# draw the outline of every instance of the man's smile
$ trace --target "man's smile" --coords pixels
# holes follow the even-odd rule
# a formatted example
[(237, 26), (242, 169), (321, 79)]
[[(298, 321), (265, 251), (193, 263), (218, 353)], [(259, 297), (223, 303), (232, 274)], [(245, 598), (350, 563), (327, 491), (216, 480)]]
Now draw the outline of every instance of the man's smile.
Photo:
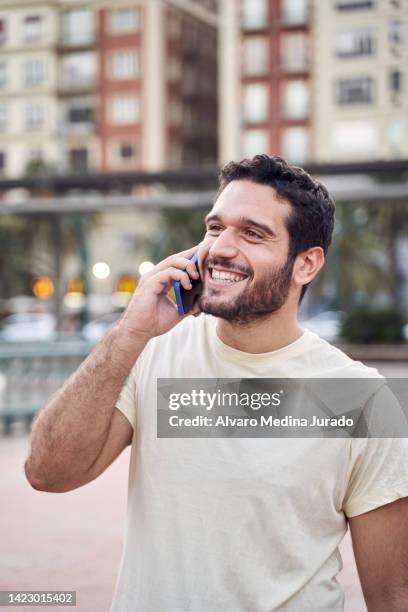
[(206, 276), (210, 286), (213, 285), (219, 286), (224, 285), (230, 285), (242, 282), (248, 278), (248, 275), (238, 271), (234, 270), (227, 269), (223, 269), (219, 267), (208, 267)]

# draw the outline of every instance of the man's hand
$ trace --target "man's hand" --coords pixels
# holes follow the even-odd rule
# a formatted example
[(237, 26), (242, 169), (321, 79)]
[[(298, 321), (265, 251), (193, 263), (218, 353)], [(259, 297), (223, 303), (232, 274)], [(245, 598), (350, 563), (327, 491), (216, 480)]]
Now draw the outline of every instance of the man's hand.
[[(180, 281), (183, 287), (188, 291), (192, 287), (190, 277), (196, 279), (200, 276), (195, 265), (190, 259), (199, 247), (195, 247), (168, 257), (155, 266), (151, 271), (142, 276), (137, 289), (120, 323), (123, 333), (145, 337), (147, 339), (164, 334), (182, 320), (185, 316), (178, 313), (176, 305), (168, 296), (173, 281)], [(195, 314), (196, 308), (188, 314)]]
[(408, 608), (408, 498), (403, 498), (396, 501), (350, 519), (350, 525), (355, 557), (368, 612), (406, 612)]

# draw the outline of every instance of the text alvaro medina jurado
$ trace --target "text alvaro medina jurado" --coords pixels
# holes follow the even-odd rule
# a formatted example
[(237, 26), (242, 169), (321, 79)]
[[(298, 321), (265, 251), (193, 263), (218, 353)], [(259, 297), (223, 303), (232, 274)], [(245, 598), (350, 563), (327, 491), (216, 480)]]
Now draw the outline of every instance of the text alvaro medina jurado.
[[(190, 417), (172, 414), (168, 420), (170, 427), (302, 427), (348, 427), (353, 426), (354, 422), (352, 418), (347, 418), (343, 415), (336, 417), (322, 417), (315, 415), (308, 417), (297, 417), (287, 414), (281, 417), (269, 414), (262, 414), (252, 417), (246, 417), (223, 414), (215, 418), (200, 414)], [(281, 404), (283, 391), (272, 393), (248, 393), (226, 392), (219, 390), (212, 392), (194, 389), (188, 392), (180, 393), (170, 393), (168, 397), (168, 408), (172, 411), (192, 407), (210, 411), (215, 407), (219, 409), (239, 407), (256, 411), (267, 408), (278, 408)]]

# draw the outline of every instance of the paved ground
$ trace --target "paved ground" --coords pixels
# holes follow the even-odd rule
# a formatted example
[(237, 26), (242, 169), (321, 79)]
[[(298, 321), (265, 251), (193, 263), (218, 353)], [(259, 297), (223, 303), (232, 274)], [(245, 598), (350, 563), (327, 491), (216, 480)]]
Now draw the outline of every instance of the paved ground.
[[(0, 439), (0, 468), (2, 488), (0, 518), (0, 590), (77, 590), (77, 611), (82, 612), (108, 612), (110, 605), (120, 559), (126, 506), (128, 451), (124, 453), (100, 478), (84, 487), (65, 494), (48, 494), (35, 491), (26, 482), (23, 472), (23, 464), (27, 449), (28, 439), (26, 435)], [(362, 612), (366, 610), (362, 597), (350, 544), (348, 537), (341, 548), (345, 567), (339, 578), (346, 591), (347, 603), (345, 612)], [(14, 607), (8, 609), (26, 611), (26, 607)], [(60, 611), (65, 608), (51, 607), (45, 609)]]

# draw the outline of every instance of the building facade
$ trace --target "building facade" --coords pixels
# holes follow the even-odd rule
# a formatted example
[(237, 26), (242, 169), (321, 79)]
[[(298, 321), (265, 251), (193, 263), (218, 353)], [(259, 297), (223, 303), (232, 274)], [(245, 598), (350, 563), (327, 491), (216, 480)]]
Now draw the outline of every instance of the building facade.
[(220, 161), (242, 156), (250, 156), (261, 151), (283, 155), (294, 163), (331, 162), (350, 160), (388, 160), (408, 157), (408, 97), (406, 93), (407, 72), (408, 4), (403, 0), (239, 0), (226, 0), (221, 5), (220, 50), (219, 65), (222, 76), (219, 85), (221, 123), (219, 127)]
[(41, 170), (44, 166), (66, 173), (134, 171), (209, 165), (262, 152), (282, 154), (294, 163), (405, 159), (408, 155), (408, 97), (406, 93), (407, 73), (408, 5), (405, 0), (154, 0), (3, 0), (0, 9), (0, 175), (14, 177)]
[(3, 0), (0, 10), (0, 176), (16, 177), (46, 170), (65, 173), (108, 172), (146, 170), (152, 171), (185, 165), (216, 164), (217, 157), (217, 0), (202, 2), (171, 0), (42, 0)]
[(12, 2), (3, 2), (0, 8), (0, 176), (19, 176), (28, 172), (40, 158), (45, 158), (52, 163), (58, 158), (58, 107), (56, 93), (58, 68), (55, 50), (58, 37), (59, 24), (55, 8), (47, 2), (42, 3), (25, 1), (20, 3)]
[(335, 160), (406, 159), (408, 155), (408, 103), (407, 88), (408, 66), (408, 3), (401, 0), (316, 0), (314, 8), (314, 44), (313, 48), (314, 82), (313, 126), (314, 136), (314, 159), (322, 162)]

